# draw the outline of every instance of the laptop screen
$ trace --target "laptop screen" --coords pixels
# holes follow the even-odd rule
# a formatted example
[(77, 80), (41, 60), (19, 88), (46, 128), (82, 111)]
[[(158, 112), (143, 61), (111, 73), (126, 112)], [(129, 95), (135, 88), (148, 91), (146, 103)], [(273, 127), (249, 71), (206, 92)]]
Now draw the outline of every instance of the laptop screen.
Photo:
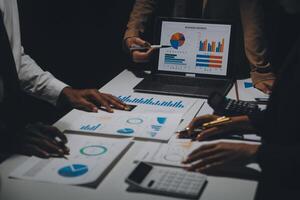
[(232, 28), (230, 24), (224, 24), (192, 22), (168, 21), (162, 21), (161, 23), (160, 44), (171, 46), (166, 48), (161, 48), (159, 52), (158, 65), (158, 71), (179, 72), (195, 74), (226, 76), (227, 74), (229, 50), (231, 31)]

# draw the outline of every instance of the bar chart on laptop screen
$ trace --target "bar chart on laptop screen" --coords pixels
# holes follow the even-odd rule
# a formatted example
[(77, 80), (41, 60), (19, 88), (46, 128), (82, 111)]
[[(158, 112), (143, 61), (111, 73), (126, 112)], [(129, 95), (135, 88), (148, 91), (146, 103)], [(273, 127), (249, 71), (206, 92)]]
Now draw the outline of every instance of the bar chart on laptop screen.
[(159, 64), (158, 69), (164, 71), (169, 71), (191, 73), (196, 73), (216, 75), (226, 75), (228, 62), (229, 47), (231, 27), (230, 25), (220, 24), (212, 24), (180, 22), (174, 22), (166, 21), (162, 23), (161, 40), (161, 44), (172, 46), (168, 48), (161, 49), (159, 53)]

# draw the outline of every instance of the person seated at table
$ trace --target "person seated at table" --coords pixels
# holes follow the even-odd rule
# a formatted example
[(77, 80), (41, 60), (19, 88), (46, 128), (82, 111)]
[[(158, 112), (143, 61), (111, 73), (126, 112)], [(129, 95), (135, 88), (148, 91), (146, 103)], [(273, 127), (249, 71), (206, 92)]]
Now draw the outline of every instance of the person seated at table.
[[(200, 18), (200, 17), (204, 18), (221, 19), (228, 19), (236, 21), (240, 20), (239, 31), (235, 31), (236, 38), (243, 38), (241, 41), (237, 39), (236, 44), (235, 59), (236, 65), (247, 65), (249, 60), (251, 70), (250, 75), (252, 79), (254, 86), (258, 89), (266, 93), (270, 93), (275, 79), (272, 67), (271, 59), (268, 54), (269, 49), (264, 34), (264, 20), (262, 4), (260, 0), (241, 0), (237, 1), (209, 0), (170, 0), (166, 1), (150, 0), (136, 0), (134, 5), (127, 25), (127, 29), (124, 36), (124, 45), (130, 54), (132, 60), (136, 63), (140, 63), (149, 62), (152, 54), (154, 53), (155, 49), (151, 48), (147, 51), (134, 50), (131, 53), (129, 49), (134, 45), (142, 46), (150, 43), (147, 41), (149, 25), (153, 25), (153, 21), (154, 15), (159, 16), (159, 15), (163, 16)], [(243, 52), (245, 52), (248, 61), (243, 61), (244, 56)], [(239, 69), (240, 73), (247, 70)], [(244, 43), (244, 50), (241, 49)]]
[[(283, 188), (294, 191), (300, 191), (300, 186), (299, 181), (300, 175), (299, 171), (300, 167), (300, 135), (299, 120), (300, 106), (299, 108), (300, 97), (298, 93), (300, 85), (300, 36), (289, 54), (281, 71), (279, 76), (274, 85), (273, 91), (267, 106), (266, 110), (254, 115), (246, 116), (239, 116), (231, 117), (231, 120), (218, 126), (205, 129), (199, 133), (196, 139), (200, 141), (216, 135), (236, 133), (240, 131), (248, 131), (255, 130), (262, 136), (262, 140), (261, 144), (247, 144), (243, 143), (218, 141), (202, 146), (191, 153), (183, 163), (191, 164), (188, 170), (203, 172), (214, 167), (229, 164), (244, 164), (254, 162), (258, 162), (262, 170), (264, 177), (268, 177), (271, 181), (267, 182), (274, 184), (283, 190)], [(190, 124), (187, 130), (187, 134), (192, 134), (194, 129), (201, 126), (205, 123), (215, 120), (219, 116), (211, 115), (205, 115), (195, 118)], [(281, 4), (291, 13), (299, 13), (294, 16), (299, 18), (300, 8), (300, 1), (292, 0), (281, 1)]]
[[(102, 93), (95, 89), (87, 89), (77, 90), (56, 79), (53, 75), (48, 72), (42, 70), (29, 56), (25, 54), (21, 43), (17, 0), (0, 0), (0, 56), (0, 124), (1, 150), (4, 146), (4, 150), (13, 149), (20, 153), (44, 157), (48, 157), (53, 153), (61, 155), (68, 152), (65, 144), (67, 139), (57, 128), (39, 123), (30, 125), (26, 125), (26, 113), (22, 113), (22, 108), (27, 105), (22, 105), (22, 91), (46, 101), (56, 106), (66, 106), (91, 112), (97, 112), (99, 108), (104, 108), (109, 112), (113, 112), (112, 107), (121, 109), (125, 109), (126, 105), (117, 98), (109, 94)], [(56, 141), (58, 137), (61, 141)]]

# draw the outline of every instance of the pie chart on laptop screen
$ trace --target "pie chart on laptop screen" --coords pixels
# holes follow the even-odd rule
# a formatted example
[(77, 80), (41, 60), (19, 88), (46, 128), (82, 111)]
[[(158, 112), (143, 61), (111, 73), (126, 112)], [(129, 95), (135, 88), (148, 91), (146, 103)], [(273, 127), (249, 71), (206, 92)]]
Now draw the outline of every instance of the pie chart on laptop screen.
[(184, 44), (185, 40), (185, 36), (181, 33), (177, 32), (178, 33), (174, 33), (171, 37), (170, 42), (171, 46), (175, 49), (177, 49)]

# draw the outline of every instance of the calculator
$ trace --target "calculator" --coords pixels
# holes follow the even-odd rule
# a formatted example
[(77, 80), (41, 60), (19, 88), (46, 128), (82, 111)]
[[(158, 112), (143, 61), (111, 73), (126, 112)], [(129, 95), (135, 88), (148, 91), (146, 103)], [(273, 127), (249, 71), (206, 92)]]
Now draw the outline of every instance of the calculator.
[(129, 185), (139, 190), (146, 192), (177, 197), (196, 199), (199, 197), (207, 182), (207, 176), (199, 173), (194, 172), (190, 172), (183, 169), (151, 165), (144, 162), (139, 162), (135, 168), (125, 180)]
[(256, 103), (245, 101), (231, 99), (224, 96), (217, 92), (214, 92), (209, 96), (208, 101), (209, 106), (213, 108), (214, 110), (214, 114), (221, 115), (229, 116), (246, 115), (251, 115), (261, 111), (261, 110)]

